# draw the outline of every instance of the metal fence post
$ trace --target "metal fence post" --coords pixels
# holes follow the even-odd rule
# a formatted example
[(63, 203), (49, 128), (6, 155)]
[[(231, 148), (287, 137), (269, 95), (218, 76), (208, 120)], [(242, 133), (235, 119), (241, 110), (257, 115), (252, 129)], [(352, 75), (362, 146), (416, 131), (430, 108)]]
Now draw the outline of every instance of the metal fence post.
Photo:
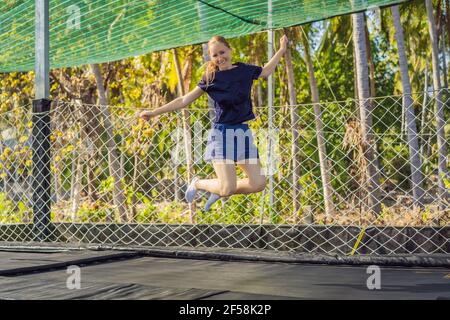
[(50, 68), (49, 57), (49, 0), (35, 0), (35, 100), (33, 100), (32, 131), (33, 171), (33, 235), (35, 241), (42, 241), (49, 240), (50, 230), (50, 208), (51, 204), (50, 199), (51, 190), (50, 179), (50, 117), (49, 113), (50, 109), (49, 90), (49, 72)]
[(32, 131), (32, 145), (33, 157), (32, 155), (33, 167), (32, 171), (33, 177), (33, 233), (35, 241), (48, 241), (51, 233), (50, 227), (51, 189), (50, 150), (50, 135), (51, 131), (50, 122), (50, 105), (51, 101), (47, 99), (37, 99), (33, 100)]

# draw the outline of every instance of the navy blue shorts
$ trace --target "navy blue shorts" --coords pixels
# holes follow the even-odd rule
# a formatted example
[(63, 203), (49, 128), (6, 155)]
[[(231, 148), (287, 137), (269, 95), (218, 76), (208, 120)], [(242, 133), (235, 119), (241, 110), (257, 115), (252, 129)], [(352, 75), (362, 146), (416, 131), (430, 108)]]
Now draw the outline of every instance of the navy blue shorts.
[(205, 161), (210, 162), (214, 160), (223, 160), (227, 159), (236, 162), (240, 162), (252, 159), (259, 159), (258, 151), (254, 143), (253, 133), (247, 124), (243, 123), (241, 124), (232, 125), (224, 124), (214, 124), (208, 136), (205, 157)]

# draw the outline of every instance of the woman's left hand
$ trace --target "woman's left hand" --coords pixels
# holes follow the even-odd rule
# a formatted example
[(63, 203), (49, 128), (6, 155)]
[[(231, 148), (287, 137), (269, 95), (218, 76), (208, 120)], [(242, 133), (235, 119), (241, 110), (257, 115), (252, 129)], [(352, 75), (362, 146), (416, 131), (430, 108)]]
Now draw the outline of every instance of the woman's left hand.
[(288, 43), (288, 39), (286, 35), (283, 35), (280, 39), (280, 51), (281, 49), (284, 54), (286, 52)]

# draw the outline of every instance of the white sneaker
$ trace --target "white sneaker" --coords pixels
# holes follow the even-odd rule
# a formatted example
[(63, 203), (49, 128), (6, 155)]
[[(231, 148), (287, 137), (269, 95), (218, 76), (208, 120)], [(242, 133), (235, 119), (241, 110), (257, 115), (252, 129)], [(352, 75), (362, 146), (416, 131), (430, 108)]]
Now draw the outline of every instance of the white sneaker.
[(195, 183), (200, 179), (196, 176), (194, 176), (186, 191), (185, 196), (185, 198), (188, 203), (192, 203), (195, 198), (196, 192), (197, 192), (197, 188), (195, 187)]

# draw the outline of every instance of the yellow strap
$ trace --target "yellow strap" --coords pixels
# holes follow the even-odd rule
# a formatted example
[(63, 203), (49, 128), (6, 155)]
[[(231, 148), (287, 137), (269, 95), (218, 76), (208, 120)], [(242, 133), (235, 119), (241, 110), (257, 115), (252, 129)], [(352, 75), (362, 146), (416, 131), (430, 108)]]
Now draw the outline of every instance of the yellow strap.
[[(357, 249), (361, 240), (364, 235), (365, 231), (367, 227), (367, 226), (368, 225), (364, 226), (360, 233), (356, 242), (350, 255), (353, 256)], [(373, 223), (375, 223), (384, 216), (384, 214), (380, 214), (377, 218)]]
[(365, 232), (366, 228), (365, 226), (361, 231), (354, 246), (352, 251), (350, 255), (353, 256), (357, 249)]

